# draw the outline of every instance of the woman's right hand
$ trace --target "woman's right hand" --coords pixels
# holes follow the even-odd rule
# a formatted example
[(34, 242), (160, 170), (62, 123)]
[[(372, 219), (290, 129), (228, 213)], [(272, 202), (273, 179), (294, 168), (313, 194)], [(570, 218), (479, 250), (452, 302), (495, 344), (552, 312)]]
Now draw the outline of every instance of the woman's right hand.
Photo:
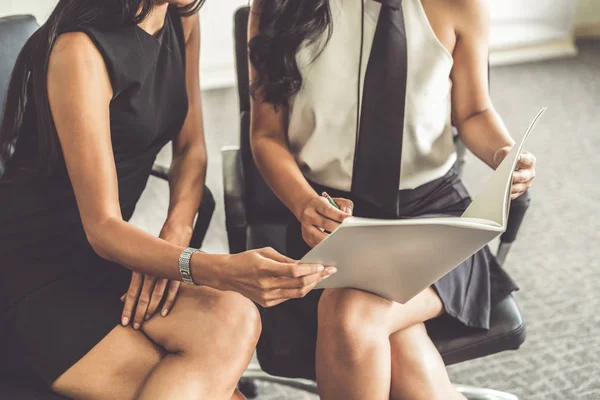
[(352, 215), (354, 205), (352, 201), (344, 198), (335, 198), (333, 199), (340, 208), (340, 210), (332, 206), (325, 197), (320, 196), (316, 196), (307, 202), (299, 216), (297, 217), (301, 224), (302, 234), (303, 239), (311, 248), (316, 246), (328, 236), (327, 232), (333, 232), (344, 220)]
[(301, 264), (280, 254), (272, 248), (264, 248), (226, 256), (219, 268), (219, 281), (217, 289), (235, 291), (241, 294), (264, 307), (271, 307), (293, 298), (302, 298), (319, 283), (337, 271), (335, 267), (325, 267), (321, 265), (311, 264)]

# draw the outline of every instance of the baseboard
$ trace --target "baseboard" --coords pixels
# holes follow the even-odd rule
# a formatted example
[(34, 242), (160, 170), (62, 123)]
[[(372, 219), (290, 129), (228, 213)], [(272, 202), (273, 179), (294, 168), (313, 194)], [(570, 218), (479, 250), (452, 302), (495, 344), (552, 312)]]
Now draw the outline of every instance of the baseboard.
[(580, 38), (600, 38), (600, 20), (595, 22), (591, 22), (579, 25), (575, 29), (575, 37)]
[(537, 61), (554, 58), (569, 57), (576, 56), (578, 52), (573, 37), (568, 37), (561, 39), (551, 40), (539, 43), (503, 49), (493, 49), (490, 53), (490, 64), (494, 66), (521, 63)]

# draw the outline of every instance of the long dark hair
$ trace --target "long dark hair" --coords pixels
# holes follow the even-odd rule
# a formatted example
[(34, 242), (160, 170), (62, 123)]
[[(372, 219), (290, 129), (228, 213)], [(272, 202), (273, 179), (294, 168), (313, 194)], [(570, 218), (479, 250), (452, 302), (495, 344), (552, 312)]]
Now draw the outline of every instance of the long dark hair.
[[(59, 155), (60, 147), (50, 108), (47, 89), (48, 60), (56, 39), (63, 33), (75, 30), (82, 26), (108, 27), (139, 23), (148, 17), (155, 4), (155, 0), (59, 0), (57, 5), (44, 25), (39, 28), (25, 44), (18, 57), (9, 83), (4, 111), (0, 127), (0, 172), (7, 165), (17, 139), (25, 123), (34, 125), (36, 133), (38, 165), (33, 167), (36, 172), (52, 171)], [(182, 16), (188, 16), (197, 12), (205, 0), (195, 0), (179, 9)], [(35, 121), (25, 121), (25, 111), (33, 110)]]
[(299, 91), (302, 85), (302, 78), (296, 59), (296, 54), (301, 45), (315, 43), (326, 33), (326, 40), (322, 45), (326, 44), (332, 34), (331, 13), (328, 0), (261, 0), (258, 5), (259, 23), (259, 34), (249, 41), (249, 58), (257, 73), (257, 77), (251, 84), (251, 92), (253, 96), (259, 95), (261, 100), (272, 104), (276, 107), (288, 105), (289, 99)]

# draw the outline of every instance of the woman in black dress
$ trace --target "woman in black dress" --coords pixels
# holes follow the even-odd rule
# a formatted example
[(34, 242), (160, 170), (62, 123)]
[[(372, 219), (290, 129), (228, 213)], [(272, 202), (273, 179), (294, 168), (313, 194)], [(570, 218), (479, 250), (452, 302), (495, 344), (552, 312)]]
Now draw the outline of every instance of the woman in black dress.
[[(199, 85), (199, 26), (197, 12), (201, 2), (186, 0), (61, 0), (47, 22), (28, 41), (18, 59), (12, 77), (0, 131), (0, 162), (6, 171), (0, 181), (0, 285), (1, 327), (11, 338), (9, 346), (16, 348), (28, 365), (59, 394), (78, 399), (226, 399), (242, 396), (233, 390), (250, 359), (260, 332), (260, 320), (251, 299), (262, 304), (278, 303), (292, 297), (302, 296), (329, 272), (321, 266), (299, 266), (269, 248), (235, 255), (210, 255), (186, 250), (203, 190), (206, 167)], [(169, 178), (171, 196), (168, 217), (158, 239), (127, 223), (146, 184), (157, 152), (172, 139), (174, 155)], [(180, 279), (203, 286), (178, 289)], [(186, 276), (185, 260), (192, 272)]]
[[(334, 0), (255, 1), (250, 18), (249, 50), (254, 93), (252, 107), (251, 142), (255, 160), (266, 181), (295, 216), (288, 226), (286, 250), (290, 257), (300, 258), (350, 215), (375, 218), (410, 218), (433, 214), (461, 215), (471, 201), (453, 166), (456, 159), (451, 126), (456, 125), (466, 146), (492, 168), (497, 167), (514, 143), (492, 105), (488, 91), (487, 17), (481, 1), (409, 0)], [(263, 332), (258, 347), (258, 358), (268, 373), (317, 379), (321, 398), (350, 400), (427, 399), (465, 399), (451, 385), (442, 360), (427, 333), (427, 329), (445, 329), (450, 323), (466, 329), (489, 329), (491, 307), (517, 287), (486, 247), (404, 305), (393, 303), (367, 293), (350, 289), (329, 289), (311, 292), (306, 298), (292, 300), (263, 311)], [(524, 152), (514, 175), (513, 199), (527, 189), (533, 180), (535, 157)], [(341, 209), (334, 208), (320, 195), (325, 191), (334, 196)]]

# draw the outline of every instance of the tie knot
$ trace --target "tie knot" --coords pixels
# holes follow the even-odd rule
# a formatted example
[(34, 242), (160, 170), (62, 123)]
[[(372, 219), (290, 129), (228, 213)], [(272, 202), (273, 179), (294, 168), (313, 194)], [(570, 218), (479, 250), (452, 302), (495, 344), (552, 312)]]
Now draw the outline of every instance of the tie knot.
[(389, 8), (395, 9), (399, 9), (401, 8), (402, 0), (373, 0), (380, 3), (384, 6), (391, 7)]

